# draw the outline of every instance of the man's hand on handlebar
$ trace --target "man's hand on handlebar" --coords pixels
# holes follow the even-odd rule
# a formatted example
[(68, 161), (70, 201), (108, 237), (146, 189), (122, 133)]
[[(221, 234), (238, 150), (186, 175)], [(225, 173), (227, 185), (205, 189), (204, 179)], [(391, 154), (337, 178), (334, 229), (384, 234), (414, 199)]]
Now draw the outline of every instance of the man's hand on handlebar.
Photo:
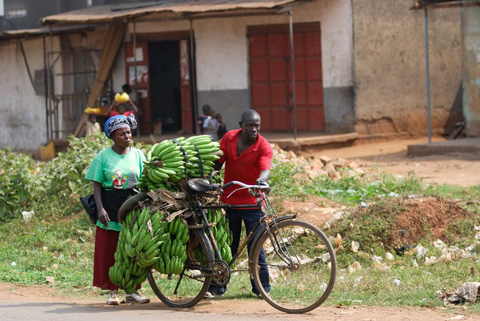
[(257, 179), (255, 183), (257, 185), (264, 186), (268, 188), (269, 188), (269, 185), (265, 180), (261, 179)]
[(250, 185), (237, 181), (231, 181), (223, 185), (222, 189), (224, 190), (229, 187), (233, 185), (237, 185), (241, 187), (237, 188), (230, 193), (227, 197), (227, 198), (239, 190), (248, 189), (250, 194), (254, 196), (260, 195), (257, 192), (261, 191), (267, 194), (271, 191), (270, 190), (269, 184), (262, 180), (257, 180), (255, 185)]
[(257, 197), (260, 190), (264, 193), (268, 195), (269, 191), (270, 193), (270, 188), (268, 183), (265, 180), (261, 179), (257, 179), (255, 184), (262, 187), (262, 188), (259, 189), (255, 191), (251, 189), (250, 192), (252, 195)]

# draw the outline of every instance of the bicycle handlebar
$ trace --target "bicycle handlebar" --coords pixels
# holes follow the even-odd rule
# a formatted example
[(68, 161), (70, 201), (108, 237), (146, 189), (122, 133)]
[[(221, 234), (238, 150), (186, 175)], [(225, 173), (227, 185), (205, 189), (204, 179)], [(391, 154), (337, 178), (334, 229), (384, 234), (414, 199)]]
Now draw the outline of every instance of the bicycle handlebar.
[(222, 190), (223, 189), (227, 188), (235, 184), (236, 185), (238, 185), (244, 188), (260, 189), (263, 190), (270, 189), (269, 185), (249, 185), (239, 181), (232, 181), (222, 186)]
[(235, 184), (241, 186), (241, 187), (234, 190), (226, 197), (228, 198), (233, 194), (238, 191), (244, 189), (255, 189), (264, 191), (268, 193), (269, 189), (270, 191), (270, 187), (269, 185), (265, 183), (265, 185), (251, 185), (243, 183), (239, 181), (232, 181), (222, 186), (222, 188), (223, 190)]

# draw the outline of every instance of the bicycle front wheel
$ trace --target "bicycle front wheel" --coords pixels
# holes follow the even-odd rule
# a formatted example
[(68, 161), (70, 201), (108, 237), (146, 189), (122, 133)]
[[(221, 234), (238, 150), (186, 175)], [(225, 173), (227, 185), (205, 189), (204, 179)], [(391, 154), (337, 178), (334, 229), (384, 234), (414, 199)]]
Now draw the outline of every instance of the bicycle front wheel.
[(315, 309), (327, 299), (334, 286), (336, 274), (336, 262), (335, 253), (331, 244), (326, 236), (320, 229), (306, 222), (294, 220), (288, 220), (274, 224), (260, 236), (256, 242), (252, 251), (251, 271), (257, 288), (264, 299), (278, 310), (289, 313), (304, 313)]
[(153, 269), (148, 273), (148, 279), (152, 289), (157, 296), (162, 302), (171, 307), (185, 308), (194, 306), (202, 299), (209, 287), (212, 277), (212, 269), (214, 260), (212, 247), (203, 230), (192, 230), (187, 245), (187, 258), (183, 270), (179, 275), (175, 274), (165, 275)]

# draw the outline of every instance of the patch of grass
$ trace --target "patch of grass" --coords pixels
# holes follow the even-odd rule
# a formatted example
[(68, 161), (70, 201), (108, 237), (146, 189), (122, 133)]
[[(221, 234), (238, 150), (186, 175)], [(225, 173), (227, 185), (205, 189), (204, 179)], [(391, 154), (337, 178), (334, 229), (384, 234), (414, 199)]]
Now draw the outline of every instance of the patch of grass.
[[(433, 265), (415, 267), (412, 263), (412, 257), (396, 258), (398, 263), (393, 263), (390, 270), (382, 270), (374, 268), (368, 268), (350, 274), (344, 270), (339, 272), (334, 290), (328, 299), (328, 303), (334, 305), (356, 305), (397, 306), (442, 307), (444, 302), (439, 296), (440, 292), (453, 292), (465, 282), (476, 281), (477, 277), (470, 273), (471, 268), (480, 269), (480, 263), (474, 258), (447, 263), (440, 263)], [(480, 312), (478, 304), (467, 305), (470, 311), (476, 313)]]
[(45, 284), (47, 276), (55, 279), (54, 287), (59, 289), (68, 290), (76, 289), (91, 290), (93, 263), (93, 248), (94, 230), (85, 215), (80, 216), (74, 216), (67, 219), (58, 219), (54, 217), (45, 217), (35, 216), (28, 225), (20, 219), (15, 219), (0, 226), (0, 234), (3, 240), (0, 244), (0, 281), (28, 285), (34, 285)]
[(301, 195), (302, 193), (301, 187), (299, 186), (294, 178), (295, 174), (303, 172), (303, 169), (298, 167), (291, 163), (281, 163), (274, 160), (272, 166), (271, 173), (269, 179), (269, 184), (271, 185), (273, 194), (278, 196), (283, 195)]
[(458, 243), (463, 245), (465, 244), (470, 245), (471, 241), (473, 240), (474, 236), (478, 231), (475, 230), (475, 226), (480, 226), (480, 218), (478, 215), (476, 216), (469, 217), (463, 220), (453, 222), (448, 225), (445, 234), (445, 239), (447, 243)]
[(362, 202), (369, 202), (378, 201), (384, 198), (404, 196), (415, 194), (422, 194), (424, 186), (420, 179), (410, 176), (403, 178), (398, 178), (388, 174), (380, 172), (376, 172), (372, 175), (355, 175), (351, 176), (345, 169), (341, 178), (336, 180), (325, 176), (318, 177), (309, 184), (304, 185), (302, 189), (304, 193), (311, 194), (324, 197), (339, 203), (347, 205), (357, 205)]
[(426, 187), (425, 191), (425, 195), (441, 197), (446, 199), (467, 200), (465, 201), (478, 200), (480, 197), (480, 185), (469, 187), (456, 186), (443, 184), (441, 185), (430, 185)]

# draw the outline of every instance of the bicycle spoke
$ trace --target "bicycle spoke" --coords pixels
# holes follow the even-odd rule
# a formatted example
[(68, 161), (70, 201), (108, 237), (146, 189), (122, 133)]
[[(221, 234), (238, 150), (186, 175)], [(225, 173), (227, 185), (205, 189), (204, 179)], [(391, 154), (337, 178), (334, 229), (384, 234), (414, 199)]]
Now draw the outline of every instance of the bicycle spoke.
[[(317, 228), (307, 223), (294, 220), (287, 220), (272, 226), (270, 233), (266, 232), (261, 236), (252, 253), (254, 259), (253, 272), (255, 282), (260, 292), (264, 297), (266, 301), (279, 310), (290, 313), (301, 313), (309, 311), (317, 307), (327, 299), (334, 285), (336, 270), (336, 261), (333, 249), (326, 236)], [(266, 263), (259, 263), (259, 258), (263, 247), (266, 258)], [(269, 283), (264, 279), (268, 277)]]
[[(190, 244), (196, 244), (196, 248), (188, 248), (189, 254), (183, 271), (178, 275), (174, 274), (168, 275), (162, 274), (156, 271), (150, 271), (148, 278), (152, 289), (162, 302), (173, 307), (190, 307), (196, 304), (203, 296), (207, 290), (211, 280), (212, 263), (213, 261), (211, 246), (202, 231), (196, 231), (191, 234), (192, 239)], [(205, 261), (200, 261), (194, 257), (193, 253), (197, 253), (199, 250), (206, 259)]]

